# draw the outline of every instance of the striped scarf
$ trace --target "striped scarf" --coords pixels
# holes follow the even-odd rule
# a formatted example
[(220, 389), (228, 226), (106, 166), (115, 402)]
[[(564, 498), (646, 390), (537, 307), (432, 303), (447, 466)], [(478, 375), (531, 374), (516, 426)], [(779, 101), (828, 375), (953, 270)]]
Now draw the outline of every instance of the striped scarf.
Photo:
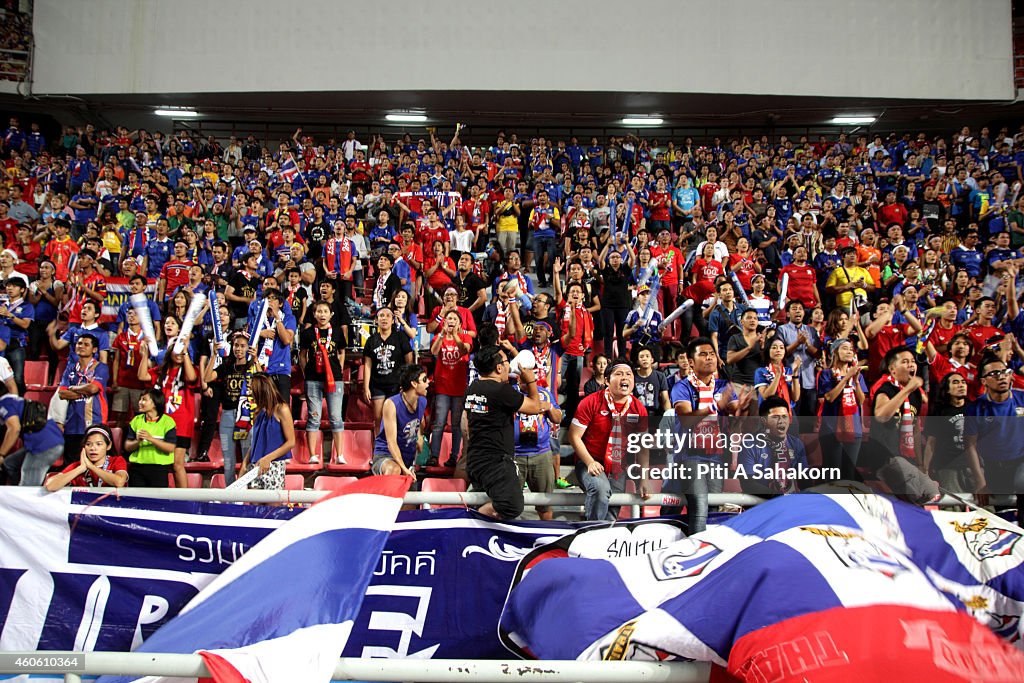
[(718, 418), (719, 414), (719, 408), (714, 396), (714, 390), (717, 379), (717, 373), (713, 373), (707, 385), (700, 381), (695, 374), (691, 373), (689, 379), (693, 387), (698, 391), (698, 403), (696, 410), (709, 410), (710, 414), (704, 417), (694, 428), (694, 432), (702, 438), (695, 443), (706, 443), (705, 454), (711, 456), (721, 455), (721, 450), (717, 444), (720, 431)]
[(500, 298), (495, 300), (496, 314), (494, 322), (499, 334), (499, 338), (505, 337), (506, 325), (506, 318), (508, 310), (508, 304), (502, 302)]
[(542, 348), (536, 346), (533, 350), (536, 361), (535, 375), (538, 387), (549, 388), (549, 379), (551, 375), (551, 346), (549, 344)]
[(621, 410), (617, 411), (614, 400), (609, 389), (605, 389), (603, 393), (612, 425), (608, 440), (605, 456), (605, 468), (609, 477), (617, 477), (622, 473), (623, 469), (622, 465), (625, 451), (625, 430), (624, 425), (626, 414), (632, 405), (633, 397), (628, 395)]
[(327, 393), (333, 393), (336, 391), (336, 385), (330, 360), (328, 353), (328, 348), (331, 343), (333, 336), (333, 330), (330, 323), (325, 331), (320, 328), (316, 328), (316, 344), (317, 348), (316, 361), (316, 370), (325, 374)]
[(172, 415), (182, 407), (183, 401), (187, 399), (183, 390), (183, 383), (181, 367), (179, 366), (170, 369), (161, 382), (160, 388), (165, 397), (166, 401), (165, 414)]

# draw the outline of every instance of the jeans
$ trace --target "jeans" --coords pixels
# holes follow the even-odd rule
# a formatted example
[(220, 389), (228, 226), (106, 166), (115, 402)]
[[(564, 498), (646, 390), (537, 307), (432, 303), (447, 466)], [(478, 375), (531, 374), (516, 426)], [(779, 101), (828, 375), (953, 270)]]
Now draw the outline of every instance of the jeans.
[(575, 468), (577, 477), (586, 494), (584, 508), (586, 521), (614, 521), (618, 518), (619, 506), (609, 506), (610, 496), (614, 493), (623, 493), (625, 490), (626, 474), (624, 470), (614, 477), (607, 474), (595, 477), (589, 473), (586, 466), (581, 462), (577, 462)]
[[(681, 463), (683, 480), (666, 481), (663, 487), (663, 493), (675, 493), (685, 495), (686, 499), (688, 535), (696, 534), (706, 529), (709, 508), (708, 495), (712, 493), (721, 493), (724, 488), (724, 480), (710, 474), (697, 474), (698, 461), (688, 460)], [(662, 515), (672, 515), (681, 513), (681, 508), (662, 506)], [(678, 462), (678, 456), (673, 456), (672, 461)]]
[(41, 486), (50, 467), (62, 454), (64, 449), (62, 444), (38, 453), (30, 453), (24, 448), (17, 449), (5, 458), (3, 465), (8, 477), (8, 482), (12, 484), (17, 481), (21, 486)]
[[(625, 354), (625, 339), (623, 333), (625, 322), (629, 309), (623, 308), (607, 308), (602, 310), (602, 329), (604, 341), (604, 353), (612, 358), (623, 357)], [(613, 339), (618, 339), (618, 345), (617, 353), (613, 355), (612, 350)]]
[[(546, 287), (548, 282), (552, 276), (552, 268), (553, 262), (556, 252), (558, 241), (555, 237), (535, 237), (535, 261), (539, 287)], [(544, 259), (546, 253), (548, 257), (546, 265)]]
[(326, 396), (328, 412), (332, 432), (340, 432), (344, 430), (343, 409), (343, 393), (341, 387), (341, 378), (337, 378), (338, 384), (334, 393), (326, 392), (326, 383), (318, 381), (306, 381), (306, 395), (308, 413), (306, 427), (306, 432), (319, 432), (321, 427), (322, 402)]
[[(234, 440), (233, 436), (235, 428), (236, 414), (236, 409), (223, 409), (221, 416), (219, 433), (224, 459), (225, 486), (229, 485), (234, 482), (236, 459), (235, 444), (240, 442)], [(250, 448), (252, 436), (248, 435), (241, 441), (242, 457), (246, 456)]]
[(437, 394), (435, 398), (434, 419), (431, 435), (431, 455), (433, 459), (439, 460), (444, 429), (449, 413), (451, 416), (451, 458), (458, 459), (461, 451), (461, 423), (465, 400), (465, 396), (452, 396)]
[(581, 356), (574, 356), (566, 354), (562, 359), (563, 367), (559, 400), (565, 413), (564, 421), (572, 420), (575, 410), (580, 400), (579, 394), (585, 357)]
[(21, 396), (25, 395), (24, 371), (26, 355), (26, 350), (23, 344), (17, 343), (13, 341), (7, 348), (5, 352), (5, 356), (11, 366), (18, 389)]
[[(852, 480), (857, 480), (857, 471), (856, 467), (861, 447), (861, 438), (851, 442), (841, 442), (831, 433), (820, 434), (819, 440), (822, 454), (822, 466), (840, 468), (841, 479)], [(858, 415), (856, 419), (861, 419)]]

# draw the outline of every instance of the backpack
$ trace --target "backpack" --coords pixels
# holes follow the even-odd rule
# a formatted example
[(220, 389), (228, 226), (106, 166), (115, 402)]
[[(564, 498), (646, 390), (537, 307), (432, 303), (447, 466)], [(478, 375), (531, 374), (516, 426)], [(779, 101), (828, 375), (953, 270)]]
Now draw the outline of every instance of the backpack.
[(48, 408), (42, 404), (33, 400), (25, 399), (23, 414), (21, 420), (21, 431), (24, 433), (35, 433), (41, 430), (46, 424), (48, 417)]

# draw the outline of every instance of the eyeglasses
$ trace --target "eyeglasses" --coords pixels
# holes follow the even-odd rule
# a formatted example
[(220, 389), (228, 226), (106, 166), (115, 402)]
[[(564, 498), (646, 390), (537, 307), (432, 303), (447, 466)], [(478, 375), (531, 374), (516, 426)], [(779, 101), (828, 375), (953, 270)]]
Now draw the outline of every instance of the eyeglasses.
[(1012, 370), (1008, 368), (1004, 368), (1002, 369), (990, 371), (980, 376), (984, 379), (991, 378), (1000, 378), (1009, 376), (1012, 372)]

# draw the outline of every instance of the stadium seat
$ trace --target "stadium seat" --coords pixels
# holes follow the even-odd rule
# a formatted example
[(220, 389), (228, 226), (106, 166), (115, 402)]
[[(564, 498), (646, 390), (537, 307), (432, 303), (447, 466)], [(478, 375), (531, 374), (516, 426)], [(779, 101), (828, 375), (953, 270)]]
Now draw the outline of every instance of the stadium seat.
[[(446, 431), (442, 433), (440, 455), (439, 461), (442, 463), (446, 461), (451, 450), (452, 436), (450, 432)], [(445, 467), (441, 465), (436, 466), (428, 466), (424, 469), (429, 476), (449, 476), (454, 472), (454, 468)]]
[(40, 389), (47, 385), (48, 361), (35, 361), (25, 360), (24, 379), (26, 386), (31, 388)]
[[(187, 488), (202, 488), (202, 475), (197, 472), (186, 472)], [(174, 477), (173, 473), (168, 473), (168, 488), (176, 488)]]
[[(222, 471), (224, 466), (223, 453), (219, 437), (215, 437), (211, 444), (208, 452), (209, 462), (186, 462), (186, 472), (195, 472), (199, 473), (217, 471)], [(198, 452), (198, 433), (193, 439), (191, 457), (195, 457)]]
[(304, 477), (300, 474), (285, 474), (285, 490), (293, 491), (300, 491), (304, 489), (305, 482)]
[(368, 430), (354, 430), (346, 429), (343, 433), (343, 453), (347, 461), (345, 465), (330, 463), (326, 466), (328, 471), (356, 475), (369, 473), (372, 456), (372, 433)]
[(292, 452), (292, 459), (287, 463), (286, 472), (291, 473), (300, 473), (315, 472), (321, 470), (323, 466), (322, 462), (316, 463), (311, 463), (310, 460), (311, 455), (305, 431), (296, 430), (295, 437), (296, 441), (296, 445)]
[(54, 386), (59, 386), (60, 382), (62, 378), (68, 362), (67, 356), (58, 361), (54, 377)]
[(358, 481), (358, 477), (348, 476), (342, 476), (338, 477), (327, 475), (320, 475), (315, 478), (313, 485), (313, 491), (334, 491), (351, 482)]
[[(424, 492), (457, 492), (461, 493), (466, 491), (466, 480), (459, 478), (453, 478), (449, 479), (441, 478), (427, 478), (422, 481), (421, 490)], [(466, 506), (453, 504), (447, 505), (437, 505), (423, 504), (423, 509), (461, 508)]]
[(209, 484), (209, 488), (214, 489), (224, 489), (226, 486), (225, 474), (216, 474), (211, 477)]

